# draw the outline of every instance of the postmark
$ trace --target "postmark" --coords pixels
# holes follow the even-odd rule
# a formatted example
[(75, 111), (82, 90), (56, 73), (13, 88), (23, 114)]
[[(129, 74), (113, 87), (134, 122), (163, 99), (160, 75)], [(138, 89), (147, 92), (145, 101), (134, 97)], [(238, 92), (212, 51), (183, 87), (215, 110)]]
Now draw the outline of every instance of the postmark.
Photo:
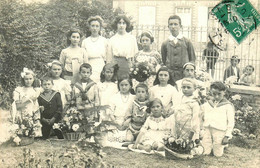
[(225, 28), (233, 37), (236, 41), (239, 44), (260, 24), (260, 15), (259, 13), (248, 0), (221, 0), (223, 1), (218, 4), (212, 9), (212, 13), (216, 16)]

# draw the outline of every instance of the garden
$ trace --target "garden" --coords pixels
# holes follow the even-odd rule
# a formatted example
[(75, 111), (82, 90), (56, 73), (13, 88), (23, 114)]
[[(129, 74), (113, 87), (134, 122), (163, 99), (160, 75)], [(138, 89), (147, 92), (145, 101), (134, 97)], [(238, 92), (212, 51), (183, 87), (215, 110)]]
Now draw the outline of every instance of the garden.
[[(172, 160), (158, 153), (152, 154), (137, 153), (127, 149), (119, 149), (108, 147), (102, 147), (98, 140), (99, 135), (108, 130), (107, 123), (102, 123), (96, 126), (92, 123), (91, 127), (84, 122), (84, 117), (74, 109), (65, 115), (64, 122), (54, 126), (60, 129), (70, 132), (91, 132), (90, 136), (75, 137), (71, 136), (64, 139), (59, 139), (52, 137), (47, 140), (37, 139), (21, 140), (17, 135), (29, 135), (33, 129), (31, 121), (27, 119), (25, 123), (20, 123), (16, 126), (11, 125), (12, 121), (10, 113), (12, 98), (12, 93), (15, 87), (20, 83), (19, 76), (24, 67), (28, 67), (38, 74), (38, 78), (42, 77), (46, 72), (47, 68), (45, 65), (53, 59), (58, 59), (61, 50), (66, 47), (66, 33), (72, 27), (79, 27), (86, 36), (89, 33), (86, 21), (89, 16), (100, 14), (107, 24), (102, 32), (104, 36), (110, 37), (113, 32), (109, 24), (118, 14), (122, 12), (120, 9), (113, 9), (111, 1), (107, 0), (103, 2), (99, 1), (71, 0), (54, 0), (44, 4), (26, 4), (17, 0), (1, 0), (0, 5), (0, 103), (0, 141), (0, 167), (20, 168), (35, 167), (61, 168), (62, 167), (125, 167), (178, 167), (182, 168), (191, 167), (211, 168), (220, 167), (250, 167), (254, 168), (260, 166), (260, 111), (259, 107), (252, 104), (254, 97), (249, 98), (237, 93), (227, 93), (228, 100), (232, 102), (235, 108), (235, 127), (233, 135), (223, 157), (219, 158), (212, 156), (200, 156), (196, 158), (186, 160), (178, 159)], [(205, 101), (205, 95), (200, 95), (202, 102)], [(93, 110), (103, 110), (94, 108)]]

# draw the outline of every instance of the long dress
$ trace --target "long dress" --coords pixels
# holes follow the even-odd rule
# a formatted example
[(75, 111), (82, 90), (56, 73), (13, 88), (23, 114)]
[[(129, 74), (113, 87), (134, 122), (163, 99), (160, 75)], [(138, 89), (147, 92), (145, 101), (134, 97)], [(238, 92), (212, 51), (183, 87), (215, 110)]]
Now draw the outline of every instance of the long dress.
[(161, 143), (163, 144), (163, 137), (165, 137), (170, 134), (171, 129), (171, 123), (166, 119), (162, 117), (156, 118), (149, 116), (145, 122), (140, 131), (145, 133), (143, 137), (141, 138), (140, 143), (144, 145), (153, 145), (154, 142)]
[[(135, 96), (130, 94), (128, 96), (125, 100), (119, 91), (118, 93), (111, 97), (110, 104), (110, 110), (111, 110), (109, 115), (113, 115), (114, 116), (114, 120), (113, 122), (121, 126), (122, 126), (124, 122), (124, 118), (126, 114), (128, 109), (133, 101)], [(113, 130), (113, 132), (108, 132), (104, 138), (104, 146), (109, 146), (117, 148), (120, 148), (122, 144), (121, 144), (126, 138), (126, 131), (128, 130), (118, 130), (116, 127), (112, 126), (109, 129)]]
[(69, 47), (67, 48), (62, 50), (60, 56), (59, 60), (62, 64), (64, 67), (64, 74), (65, 72), (64, 78), (67, 80), (71, 80), (75, 78), (77, 78), (77, 76), (79, 72), (79, 66), (80, 68), (81, 64), (89, 62), (88, 61), (88, 57), (86, 52), (85, 49), (79, 47), (77, 48), (73, 48)]
[[(34, 136), (37, 137), (41, 137), (42, 135), (41, 129), (40, 116), (39, 105), (37, 99), (37, 98), (40, 94), (40, 88), (26, 87), (18, 87), (14, 90), (13, 95), (14, 102), (13, 105), (13, 118), (15, 119), (14, 121), (15, 123), (20, 122), (17, 120), (26, 121), (24, 120), (31, 121), (32, 121), (34, 125), (33, 132)], [(24, 108), (18, 110), (16, 107), (16, 105), (15, 101), (20, 101), (23, 99), (29, 99), (30, 103), (26, 104)]]
[(86, 51), (88, 56), (89, 62), (88, 62), (92, 67), (92, 72), (91, 79), (95, 81), (95, 82), (99, 82), (100, 80), (100, 74), (107, 58), (108, 42), (109, 41), (105, 38), (101, 36), (100, 35), (96, 41), (93, 41), (91, 37), (89, 37), (83, 40), (82, 45), (82, 49), (83, 47)]
[[(111, 96), (115, 95), (118, 91), (118, 89), (116, 83), (110, 82), (106, 82), (106, 81), (102, 83), (102, 82), (97, 83), (97, 85), (99, 92), (100, 104), (101, 106), (105, 105), (109, 105), (109, 103)], [(108, 116), (105, 110), (101, 112), (100, 111), (100, 116), (102, 120), (107, 120), (108, 118)]]
[(114, 62), (118, 63), (119, 67), (118, 74), (117, 74), (119, 77), (126, 74), (129, 74), (129, 66), (128, 59), (133, 58), (136, 54), (138, 51), (137, 43), (136, 38), (132, 35), (128, 33), (125, 33), (123, 36), (117, 33), (112, 37), (110, 38), (109, 43), (109, 55), (108, 62), (114, 61)]

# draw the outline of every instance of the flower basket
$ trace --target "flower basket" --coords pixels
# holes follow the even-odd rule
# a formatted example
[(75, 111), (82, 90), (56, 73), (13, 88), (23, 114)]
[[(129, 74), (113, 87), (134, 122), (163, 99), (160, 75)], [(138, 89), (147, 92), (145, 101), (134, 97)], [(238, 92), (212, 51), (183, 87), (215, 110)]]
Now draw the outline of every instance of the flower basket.
[(189, 154), (181, 154), (173, 151), (166, 147), (164, 147), (165, 151), (165, 157), (168, 159), (174, 160), (183, 159), (185, 160), (194, 158), (193, 155)]
[(86, 133), (84, 132), (76, 132), (64, 133), (63, 131), (63, 136), (66, 140), (75, 141), (80, 140), (78, 139), (85, 138), (86, 137)]

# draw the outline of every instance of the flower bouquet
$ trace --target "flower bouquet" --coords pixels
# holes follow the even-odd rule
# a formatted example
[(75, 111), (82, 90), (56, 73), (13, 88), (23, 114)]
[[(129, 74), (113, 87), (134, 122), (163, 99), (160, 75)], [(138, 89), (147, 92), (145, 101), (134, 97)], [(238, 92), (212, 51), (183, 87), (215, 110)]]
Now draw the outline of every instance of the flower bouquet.
[(164, 140), (165, 150), (165, 154), (166, 158), (171, 159), (191, 159), (199, 156), (203, 154), (204, 150), (199, 141), (200, 140), (197, 140), (194, 142), (191, 140), (184, 139), (180, 138), (176, 139), (176, 138), (170, 136), (163, 139)]
[(137, 80), (139, 82), (143, 82), (149, 78), (150, 76), (150, 71), (149, 67), (147, 63), (140, 63), (136, 65), (135, 64), (133, 68), (130, 68), (130, 77)]

